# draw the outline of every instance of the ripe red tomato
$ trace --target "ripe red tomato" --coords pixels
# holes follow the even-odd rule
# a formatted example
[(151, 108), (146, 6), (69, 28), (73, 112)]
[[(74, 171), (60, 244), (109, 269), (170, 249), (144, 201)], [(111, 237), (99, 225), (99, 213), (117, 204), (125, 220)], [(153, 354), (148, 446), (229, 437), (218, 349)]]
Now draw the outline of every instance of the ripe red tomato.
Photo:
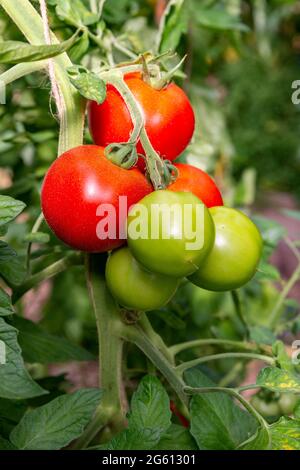
[[(144, 115), (148, 136), (155, 150), (165, 159), (173, 160), (183, 152), (191, 140), (194, 131), (195, 123), (194, 113), (189, 100), (183, 90), (173, 83), (160, 90), (156, 90), (144, 81), (139, 73), (133, 73), (125, 75), (125, 81), (139, 103)], [(107, 88), (107, 97), (103, 104), (99, 105), (95, 102), (89, 102), (89, 125), (95, 143), (104, 147), (112, 143), (127, 142), (133, 129), (133, 124), (127, 107), (123, 99), (114, 87), (110, 85)], [(139, 143), (137, 152), (145, 154)]]
[(201, 200), (208, 208), (216, 206), (223, 206), (223, 200), (220, 191), (211, 177), (203, 171), (197, 168), (187, 164), (175, 164), (175, 166), (179, 172), (179, 176), (175, 182), (168, 186), (167, 190), (178, 192), (191, 192)]
[[(119, 229), (126, 221), (127, 212), (119, 214), (119, 196), (127, 196), (127, 205), (128, 209), (153, 190), (152, 187), (138, 169), (125, 170), (113, 164), (105, 157), (103, 148), (91, 145), (86, 145), (72, 149), (60, 156), (51, 166), (47, 173), (43, 184), (41, 198), (43, 212), (46, 220), (58, 238), (70, 246), (76, 249), (89, 252), (104, 252), (120, 246), (126, 241), (119, 238)], [(110, 204), (112, 209), (117, 213), (113, 221), (116, 225), (116, 233), (108, 234), (108, 238), (100, 239), (97, 235), (100, 221), (106, 219), (108, 214), (97, 215), (97, 210), (101, 204)], [(104, 227), (103, 232), (109, 230)]]

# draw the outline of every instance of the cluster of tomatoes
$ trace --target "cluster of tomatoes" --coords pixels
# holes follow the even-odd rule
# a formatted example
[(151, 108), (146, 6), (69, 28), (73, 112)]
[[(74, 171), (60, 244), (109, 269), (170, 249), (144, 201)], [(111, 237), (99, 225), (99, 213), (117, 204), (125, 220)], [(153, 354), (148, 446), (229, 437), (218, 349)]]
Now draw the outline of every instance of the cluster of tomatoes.
[[(208, 174), (188, 164), (174, 164), (179, 177), (164, 190), (155, 191), (144, 172), (144, 161), (141, 157), (136, 166), (128, 170), (114, 164), (105, 156), (105, 147), (113, 143), (127, 142), (133, 130), (132, 119), (123, 98), (113, 86), (108, 86), (106, 100), (100, 105), (94, 102), (89, 103), (89, 119), (91, 132), (96, 145), (84, 145), (73, 149), (60, 156), (51, 166), (45, 178), (42, 190), (42, 208), (46, 220), (59, 239), (73, 248), (88, 252), (109, 252), (106, 270), (107, 286), (121, 306), (137, 310), (151, 310), (159, 308), (169, 302), (182, 279), (186, 277), (193, 283), (205, 289), (219, 291), (236, 289), (249, 281), (255, 273), (261, 255), (262, 243), (260, 234), (253, 222), (241, 212), (224, 206), (219, 189)], [(125, 76), (125, 80), (144, 114), (146, 132), (154, 150), (164, 159), (174, 161), (186, 148), (193, 134), (195, 121), (192, 107), (185, 93), (173, 83), (159, 90), (146, 83), (138, 73)], [(157, 216), (161, 208), (171, 208), (168, 222)], [(137, 230), (151, 227), (146, 237), (136, 236)], [(185, 207), (189, 207), (189, 235), (186, 230)], [(108, 228), (109, 222), (108, 213), (114, 220), (116, 226)], [(145, 154), (142, 145), (138, 143), (138, 154)], [(182, 208), (182, 212), (171, 212), (174, 206)], [(146, 209), (137, 213), (136, 204)], [(125, 201), (127, 210), (122, 206)]]

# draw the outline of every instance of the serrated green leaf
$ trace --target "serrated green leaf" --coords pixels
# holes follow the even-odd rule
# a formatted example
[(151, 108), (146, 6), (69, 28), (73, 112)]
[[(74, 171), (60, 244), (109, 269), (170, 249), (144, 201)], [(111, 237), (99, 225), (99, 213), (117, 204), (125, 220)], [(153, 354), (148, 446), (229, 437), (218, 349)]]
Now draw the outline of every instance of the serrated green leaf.
[(260, 344), (273, 345), (276, 340), (276, 337), (273, 332), (269, 328), (262, 326), (255, 326), (249, 328), (250, 338), (253, 341), (258, 344)]
[(267, 450), (270, 448), (271, 442), (271, 438), (270, 433), (268, 427), (261, 427), (257, 429), (256, 433), (252, 436), (245, 442), (241, 444), (238, 448), (238, 450)]
[(84, 349), (72, 343), (64, 338), (50, 334), (45, 331), (39, 326), (28, 320), (17, 316), (12, 320), (14, 325), (19, 331), (18, 341), (22, 350), (25, 361), (31, 363), (42, 363), (40, 364), (56, 363), (72, 361), (82, 361), (95, 360), (94, 356)]
[(21, 283), (25, 279), (27, 272), (26, 273), (25, 263), (19, 258), (14, 250), (10, 248), (8, 244), (0, 240), (0, 275), (6, 280), (9, 285), (17, 285)]
[(168, 51), (172, 51), (176, 50), (180, 40), (181, 36), (186, 32), (188, 23), (188, 13), (185, 7), (185, 0), (170, 0), (165, 10), (160, 22), (159, 30), (156, 47), (158, 52), (161, 53)]
[(2, 351), (5, 358), (5, 363), (0, 365), (0, 397), (11, 399), (24, 399), (42, 395), (46, 393), (38, 384), (34, 382), (25, 368), (20, 348), (17, 341), (17, 330), (8, 324), (0, 317), (0, 338), (3, 349)]
[(285, 392), (300, 393), (300, 378), (294, 374), (286, 370), (280, 369), (276, 367), (266, 367), (259, 372), (256, 383), (262, 387), (277, 392)]
[(147, 376), (142, 379), (137, 390), (133, 396), (131, 404), (131, 411), (128, 422), (128, 428), (116, 436), (105, 448), (108, 450), (143, 450), (152, 449), (160, 440), (162, 436), (170, 426), (171, 420), (170, 402), (167, 394), (160, 382), (155, 376)]
[(106, 94), (106, 86), (103, 80), (102, 80), (94, 73), (87, 70), (83, 70), (79, 67), (74, 66), (69, 68), (68, 71), (69, 78), (74, 87), (75, 87), (84, 98), (95, 101), (100, 104), (105, 100)]
[(188, 429), (181, 426), (175, 424), (171, 424), (171, 425), (167, 431), (162, 437), (158, 444), (157, 444), (153, 450), (171, 450), (169, 451), (178, 450), (197, 450), (198, 448), (195, 441), (191, 435)]
[(8, 196), (0, 195), (0, 226), (6, 225), (8, 223), (13, 220), (23, 211), (26, 206), (22, 201), (19, 201), (12, 198)]
[(300, 450), (300, 420), (295, 420), (291, 418), (282, 417), (278, 422), (270, 426), (271, 438), (272, 444), (272, 450)]
[(65, 41), (58, 44), (48, 45), (31, 45), (23, 42), (15, 41), (5, 41), (0, 44), (0, 63), (5, 64), (17, 64), (21, 62), (30, 62), (42, 60), (54, 57), (67, 51), (71, 47), (73, 46), (78, 37), (78, 33), (75, 33), (71, 38)]
[(135, 394), (133, 395), (131, 403), (131, 413), (129, 419), (129, 425), (135, 428), (140, 429), (148, 428), (151, 429), (156, 429), (159, 434), (161, 434), (167, 430), (170, 424), (171, 414), (170, 407), (170, 403), (168, 395), (156, 376), (145, 376), (142, 380)]
[(13, 430), (10, 437), (11, 441), (18, 449), (25, 450), (54, 450), (61, 449), (80, 436), (84, 429), (91, 419), (100, 401), (102, 393), (97, 389), (82, 389), (72, 394), (60, 396), (47, 404), (25, 414), (18, 425)]
[(33, 233), (29, 233), (25, 238), (26, 241), (32, 243), (38, 243), (45, 244), (49, 242), (50, 240), (50, 235), (46, 233), (40, 232), (37, 232)]
[(11, 315), (14, 313), (14, 309), (13, 309), (11, 301), (11, 297), (4, 291), (0, 288), (0, 316), (4, 316)]
[[(241, 444), (253, 436), (257, 430), (257, 424), (254, 418), (247, 412), (241, 409), (229, 396), (223, 393), (205, 393), (193, 396), (191, 400), (190, 408), (191, 416), (191, 432), (200, 450), (234, 450)], [(185, 375), (186, 383), (193, 387), (202, 388), (200, 387), (215, 386), (215, 384), (199, 370), (195, 369), (192, 371), (188, 371)]]

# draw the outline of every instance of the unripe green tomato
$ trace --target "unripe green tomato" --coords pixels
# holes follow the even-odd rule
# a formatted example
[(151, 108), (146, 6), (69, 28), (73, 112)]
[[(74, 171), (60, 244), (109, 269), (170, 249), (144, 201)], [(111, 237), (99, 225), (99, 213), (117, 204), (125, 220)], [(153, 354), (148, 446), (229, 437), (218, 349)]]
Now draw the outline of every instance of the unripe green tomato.
[(197, 270), (212, 248), (214, 242), (215, 232), (213, 221), (207, 208), (194, 194), (187, 192), (173, 192), (166, 190), (154, 191), (144, 198), (130, 210), (128, 218), (128, 245), (134, 256), (138, 261), (151, 271), (175, 277), (183, 277), (191, 274)]
[(256, 226), (246, 215), (239, 211), (234, 209), (223, 207), (216, 207), (209, 209), (215, 225), (216, 231), (215, 245), (196, 273), (189, 277), (189, 281), (202, 288), (214, 291), (224, 291), (236, 289), (247, 283), (254, 275), (262, 254), (262, 238)]
[(283, 394), (282, 394), (278, 402), (278, 404), (280, 408), (282, 414), (287, 416), (288, 415), (292, 414), (294, 410), (300, 399), (298, 395), (290, 393), (285, 393)]
[(147, 270), (135, 260), (127, 246), (111, 253), (108, 259), (106, 267), (106, 279), (109, 290), (120, 305), (129, 309), (145, 311), (159, 309), (168, 303), (176, 292), (181, 279), (178, 279), (151, 272)]
[(253, 406), (263, 417), (268, 418), (279, 416), (281, 414), (279, 404), (278, 405), (278, 400), (276, 401), (267, 402), (256, 395), (254, 395), (251, 399), (250, 401)]

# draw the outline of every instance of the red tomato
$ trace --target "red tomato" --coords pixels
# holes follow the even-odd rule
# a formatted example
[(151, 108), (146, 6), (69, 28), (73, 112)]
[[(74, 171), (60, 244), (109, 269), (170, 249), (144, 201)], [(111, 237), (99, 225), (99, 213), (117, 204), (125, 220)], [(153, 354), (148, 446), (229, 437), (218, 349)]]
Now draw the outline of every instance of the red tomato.
[[(59, 239), (75, 249), (90, 252), (104, 252), (120, 246), (126, 241), (119, 236), (119, 227), (126, 222), (126, 210), (119, 214), (119, 196), (127, 196), (127, 205), (128, 209), (153, 190), (152, 187), (138, 169), (125, 170), (113, 164), (105, 157), (103, 148), (91, 145), (76, 147), (61, 155), (51, 166), (44, 180), (41, 197), (43, 213), (47, 222)], [(116, 225), (116, 233), (106, 239), (100, 239), (97, 235), (98, 225), (108, 214), (97, 215), (97, 209), (100, 204), (111, 204), (112, 209), (116, 211), (116, 217), (114, 221)]]
[[(194, 113), (189, 100), (183, 90), (173, 83), (160, 90), (156, 90), (144, 81), (139, 73), (133, 73), (125, 75), (125, 81), (139, 103), (144, 115), (148, 136), (155, 150), (165, 159), (173, 160), (183, 152), (191, 140), (194, 131), (195, 123)], [(110, 85), (107, 88), (107, 97), (103, 104), (99, 105), (95, 102), (89, 102), (89, 119), (90, 129), (95, 143), (104, 147), (112, 143), (128, 142), (133, 128), (133, 124), (127, 107), (123, 99), (114, 87)], [(145, 154), (139, 143), (137, 152)]]
[(166, 189), (176, 192), (191, 192), (201, 200), (208, 207), (223, 206), (223, 200), (220, 191), (211, 177), (203, 171), (197, 168), (187, 164), (175, 164), (175, 166), (179, 171), (179, 178)]

